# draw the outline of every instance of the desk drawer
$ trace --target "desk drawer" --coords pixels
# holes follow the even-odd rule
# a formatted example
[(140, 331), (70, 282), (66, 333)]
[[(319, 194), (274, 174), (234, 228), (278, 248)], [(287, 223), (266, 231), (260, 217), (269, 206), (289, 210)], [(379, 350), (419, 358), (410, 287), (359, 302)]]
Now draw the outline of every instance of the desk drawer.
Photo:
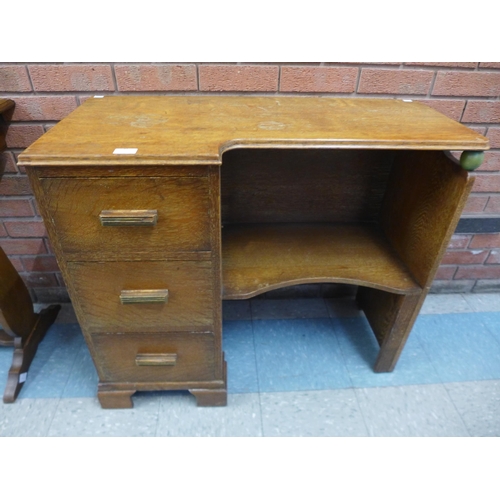
[(214, 339), (211, 334), (157, 334), (153, 335), (133, 334), (128, 335), (106, 334), (92, 335), (91, 340), (96, 353), (95, 357), (100, 370), (101, 382), (173, 382), (214, 380), (215, 359)]
[[(42, 178), (41, 183), (45, 196), (44, 202), (57, 231), (59, 243), (68, 260), (114, 260), (131, 256), (157, 255), (174, 252), (210, 251), (210, 211), (208, 177), (128, 177), (123, 178)], [(131, 211), (148, 211), (145, 218), (130, 218)]]
[(67, 264), (67, 272), (83, 316), (80, 320), (83, 328), (90, 332), (122, 333), (131, 332), (202, 331), (212, 330), (214, 301), (211, 262), (203, 261), (152, 261), (132, 262), (71, 262)]

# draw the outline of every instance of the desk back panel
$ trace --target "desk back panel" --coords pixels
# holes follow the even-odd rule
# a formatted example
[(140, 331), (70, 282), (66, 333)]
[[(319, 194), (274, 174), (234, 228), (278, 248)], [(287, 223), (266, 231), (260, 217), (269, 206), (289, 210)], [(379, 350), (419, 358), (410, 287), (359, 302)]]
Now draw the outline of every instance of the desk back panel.
[(377, 222), (395, 152), (389, 150), (299, 149), (236, 149), (224, 153), (221, 169), (222, 224), (239, 223), (302, 223), (307, 222), (368, 223)]

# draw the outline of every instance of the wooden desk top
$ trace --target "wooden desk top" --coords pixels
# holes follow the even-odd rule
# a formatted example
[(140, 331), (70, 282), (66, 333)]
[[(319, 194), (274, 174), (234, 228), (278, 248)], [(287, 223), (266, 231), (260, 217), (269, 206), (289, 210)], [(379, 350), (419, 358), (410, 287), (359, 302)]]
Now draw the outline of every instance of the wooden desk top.
[[(91, 98), (33, 144), (19, 158), (19, 165), (61, 166), (68, 165), (166, 165), (202, 163), (220, 164), (223, 151), (238, 147), (279, 148), (300, 148), (307, 147), (463, 150), (485, 150), (489, 148), (488, 139), (421, 103), (403, 101), (399, 99), (355, 99), (320, 97), (308, 97), (194, 96), (110, 96), (102, 98)], [(112, 154), (118, 148), (137, 148), (136, 154)]]

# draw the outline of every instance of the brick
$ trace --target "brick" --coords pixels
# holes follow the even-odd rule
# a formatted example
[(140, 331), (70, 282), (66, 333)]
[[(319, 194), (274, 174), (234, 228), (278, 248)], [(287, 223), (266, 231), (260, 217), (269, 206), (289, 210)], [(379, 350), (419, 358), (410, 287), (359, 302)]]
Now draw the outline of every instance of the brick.
[(28, 195), (33, 194), (27, 177), (23, 175), (19, 175), (17, 176), (3, 176), (0, 183), (0, 196), (17, 196)]
[(464, 214), (479, 213), (483, 212), (489, 199), (489, 195), (471, 195), (468, 199), (463, 211)]
[(471, 235), (454, 234), (452, 237), (448, 246), (448, 249), (463, 249), (467, 248), (472, 237)]
[(500, 248), (500, 234), (479, 234), (473, 236), (471, 243), (469, 244), (469, 248)]
[(500, 214), (500, 194), (498, 195), (490, 195), (488, 203), (485, 209), (485, 213), (495, 213)]
[(474, 265), (472, 266), (461, 266), (459, 267), (455, 276), (456, 279), (500, 279), (500, 265), (494, 265), (480, 266)]
[(18, 166), (19, 173), (23, 175), (27, 175), (26, 170), (24, 166), (19, 166), (18, 164), (17, 168)]
[(466, 68), (474, 69), (477, 66), (477, 62), (407, 62), (403, 64), (406, 66), (421, 66), (442, 67)]
[(443, 258), (441, 263), (442, 265), (463, 264), (480, 264), (484, 263), (489, 254), (489, 250), (456, 250), (452, 251), (447, 251)]
[(475, 181), (473, 187), (473, 192), (491, 192), (493, 193), (500, 192), (500, 174), (475, 174)]
[(0, 221), (0, 237), (4, 237), (8, 236), (7, 232), (3, 224)]
[(19, 272), (23, 272), (24, 270), (24, 269), (21, 258), (17, 257), (9, 257), (9, 259), (15, 269)]
[(38, 92), (77, 91), (111, 91), (115, 90), (111, 68), (109, 65), (99, 64), (46, 64), (42, 65), (29, 65), (28, 69), (32, 79), (34, 90)]
[(43, 222), (39, 221), (28, 221), (21, 220), (17, 221), (7, 221), (4, 223), (10, 237), (17, 238), (21, 238), (46, 237), (46, 231)]
[(480, 62), (479, 65), (480, 68), (487, 68), (500, 69), (500, 62)]
[(23, 257), (22, 260), (25, 270), (31, 272), (58, 272), (60, 270), (55, 257), (50, 255), (39, 255), (35, 257)]
[(483, 163), (481, 165), (476, 171), (500, 171), (500, 151), (486, 151)]
[(28, 287), (51, 287), (58, 286), (59, 284), (56, 277), (53, 273), (20, 273), (23, 280)]
[(6, 139), (7, 147), (12, 148), (25, 148), (32, 144), (36, 140), (44, 134), (44, 128), (40, 125), (31, 125), (11, 124), (7, 132)]
[(366, 93), (370, 94), (374, 93), (401, 94), (425, 94), (429, 91), (434, 72), (423, 70), (399, 70), (377, 69), (367, 69), (365, 68), (361, 70), (361, 74), (358, 93)]
[(471, 129), (478, 133), (483, 135), (484, 136), (486, 132), (486, 127), (474, 126), (469, 126), (467, 127)]
[(440, 71), (437, 75), (432, 93), (432, 95), (451, 96), (466, 96), (489, 97), (495, 97), (500, 95), (500, 73), (492, 72), (480, 72)]
[(490, 147), (493, 148), (500, 148), (500, 127), (490, 127), (486, 135), (486, 137), (488, 137), (490, 143)]
[(13, 155), (11, 151), (5, 151), (2, 153), (0, 153), (0, 172), (7, 173), (17, 173), (17, 169), (16, 162)]
[(430, 292), (435, 294), (440, 293), (467, 293), (471, 292), (476, 282), (473, 280), (451, 280), (447, 281), (436, 280), (432, 284)]
[(119, 91), (196, 91), (198, 87), (197, 84), (197, 74), (195, 65), (145, 65), (115, 65), (115, 73)]
[(394, 66), (399, 66), (407, 63), (399, 62), (372, 62), (374, 61), (366, 62), (343, 62), (339, 61), (334, 63), (330, 62), (331, 63), (324, 63), (327, 64), (335, 64), (356, 65), (375, 65)]
[(465, 106), (466, 100), (459, 100), (429, 99), (416, 99), (416, 101), (423, 103), (445, 115), (454, 120), (459, 121), (462, 115)]
[(75, 96), (27, 96), (25, 97), (16, 97), (15, 101), (16, 105), (12, 119), (14, 121), (27, 121), (60, 120), (64, 118), (71, 112), (76, 109), (77, 105)]
[(278, 91), (278, 66), (256, 65), (199, 65), (200, 91), (253, 91), (257, 92), (274, 91)]
[(437, 280), (449, 280), (453, 279), (453, 277), (457, 269), (457, 266), (449, 266), (443, 265), (445, 266), (439, 266), (439, 267), (435, 276), (436, 281)]
[(327, 92), (350, 93), (355, 91), (358, 72), (358, 68), (344, 67), (315, 67), (293, 66), (283, 66), (281, 69), (280, 86), (280, 90), (284, 92)]
[(6, 239), (0, 240), (0, 245), (3, 249), (7, 255), (29, 255), (46, 254), (46, 248), (43, 239), (39, 238), (33, 238), (31, 239)]
[(500, 250), (492, 250), (490, 253), (490, 254), (486, 261), (487, 264), (500, 264)]
[(477, 280), (476, 284), (473, 289), (473, 293), (496, 293), (500, 292), (500, 280)]
[(31, 83), (25, 66), (15, 65), (0, 65), (0, 91), (5, 92), (28, 92), (32, 91)]
[(42, 217), (36, 200), (34, 197), (31, 201), (32, 205), (33, 205), (36, 216), (41, 217)]
[(45, 132), (47, 132), (53, 128), (56, 124), (53, 124), (47, 123), (43, 125), (44, 127)]
[(55, 253), (51, 243), (49, 239), (47, 237), (45, 240), (45, 244), (47, 248), (49, 254), (54, 255), (55, 255)]
[(31, 217), (35, 215), (33, 208), (30, 202), (26, 199), (12, 200), (4, 199), (0, 199), (0, 217)]
[(82, 96), (78, 96), (77, 99), (80, 105), (84, 103), (87, 100), (95, 97), (92, 95), (80, 95)]
[(500, 123), (500, 101), (468, 101), (466, 107), (462, 120), (463, 122), (474, 123)]
[[(274, 61), (261, 62), (255, 61), (242, 61), (238, 63), (233, 63), (227, 62), (223, 63), (229, 65), (229, 64), (250, 65), (273, 65), (286, 66), (284, 65), (291, 66), (312, 66), (329, 65), (333, 65), (338, 64), (333, 62), (328, 62), (324, 63), (311, 61), (310, 62), (304, 61), (298, 61), (282, 62)], [(207, 65), (212, 63), (206, 62)]]

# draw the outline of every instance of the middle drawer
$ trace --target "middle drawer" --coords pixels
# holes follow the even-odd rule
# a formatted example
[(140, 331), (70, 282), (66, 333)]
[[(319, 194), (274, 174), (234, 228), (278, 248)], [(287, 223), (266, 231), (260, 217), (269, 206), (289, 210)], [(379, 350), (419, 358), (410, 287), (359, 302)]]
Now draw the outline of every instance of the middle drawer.
[[(213, 288), (213, 269), (210, 261), (122, 261), (118, 262), (68, 262), (66, 268), (74, 294), (74, 298), (83, 314), (79, 319), (83, 328), (89, 333), (98, 332), (114, 333), (172, 331), (211, 331), (213, 327), (214, 297)], [(148, 302), (148, 296), (154, 297)]]

